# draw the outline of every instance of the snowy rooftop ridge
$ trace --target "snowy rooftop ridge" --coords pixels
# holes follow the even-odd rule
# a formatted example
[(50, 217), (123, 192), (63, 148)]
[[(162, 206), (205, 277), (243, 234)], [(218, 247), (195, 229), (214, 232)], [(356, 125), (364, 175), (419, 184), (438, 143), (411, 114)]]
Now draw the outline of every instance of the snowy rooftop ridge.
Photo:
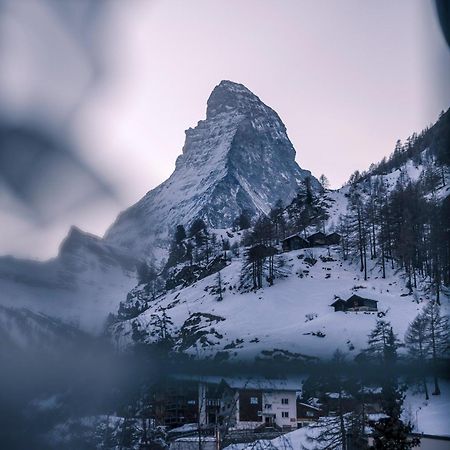
[(307, 377), (306, 375), (292, 376), (281, 378), (272, 378), (252, 375), (244, 376), (225, 376), (203, 375), (199, 376), (193, 375), (185, 375), (180, 374), (173, 377), (180, 381), (192, 381), (213, 384), (219, 384), (224, 382), (232, 389), (239, 389), (243, 390), (248, 389), (254, 389), (276, 391), (286, 391), (290, 390), (297, 391), (301, 391), (303, 383)]

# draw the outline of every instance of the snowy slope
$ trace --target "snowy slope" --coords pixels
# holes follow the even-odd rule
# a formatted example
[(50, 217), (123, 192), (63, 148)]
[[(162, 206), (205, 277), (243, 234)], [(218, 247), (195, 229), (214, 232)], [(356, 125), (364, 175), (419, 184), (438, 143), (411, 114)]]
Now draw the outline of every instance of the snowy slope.
[[(369, 273), (369, 278), (366, 283), (356, 264), (341, 261), (338, 248), (331, 251), (332, 261), (328, 258), (328, 249), (316, 248), (290, 252), (284, 255), (291, 274), (286, 278), (276, 280), (274, 286), (264, 288), (256, 292), (241, 293), (238, 289), (242, 261), (238, 258), (221, 272), (223, 285), (226, 289), (223, 301), (217, 301), (217, 295), (210, 290), (216, 285), (216, 276), (212, 275), (184, 289), (176, 289), (150, 303), (150, 308), (136, 318), (115, 325), (113, 329), (114, 338), (123, 348), (132, 344), (132, 323), (135, 319), (143, 331), (153, 332), (152, 315), (160, 315), (163, 308), (174, 323), (174, 331), (183, 329), (187, 333), (204, 332), (205, 336), (193, 345), (179, 342), (179, 349), (201, 358), (214, 356), (217, 352), (226, 352), (230, 358), (240, 358), (271, 357), (281, 353), (292, 358), (330, 357), (337, 349), (354, 356), (367, 345), (367, 334), (374, 327), (378, 313), (348, 312), (335, 312), (331, 306), (335, 295), (346, 298), (355, 293), (378, 301), (378, 310), (384, 312), (387, 320), (391, 321), (395, 332), (402, 338), (409, 323), (422, 308), (427, 298), (421, 292), (408, 296), (403, 278), (395, 273), (388, 273), (387, 279), (382, 279), (377, 266), (373, 266)], [(312, 266), (305, 261), (305, 256), (314, 258), (318, 261)], [(149, 334), (145, 339), (149, 342), (156, 339)], [(196, 326), (191, 325), (197, 319)], [(445, 299), (446, 308), (449, 302)]]
[[(370, 261), (369, 279), (365, 283), (357, 263), (343, 262), (338, 248), (331, 253), (335, 261), (322, 262), (320, 256), (327, 257), (327, 250), (318, 248), (313, 250), (303, 250), (286, 254), (291, 273), (288, 278), (277, 280), (274, 287), (268, 287), (255, 293), (243, 293), (238, 290), (242, 259), (236, 259), (221, 272), (223, 282), (227, 289), (223, 302), (217, 302), (214, 290), (216, 283), (215, 275), (203, 280), (190, 287), (169, 293), (150, 304), (150, 308), (136, 319), (140, 329), (149, 333), (146, 339), (152, 342), (154, 327), (153, 314), (159, 315), (164, 308), (174, 322), (174, 331), (182, 330), (197, 333), (205, 333), (207, 337), (196, 346), (187, 347), (179, 342), (180, 349), (201, 357), (210, 357), (220, 352), (226, 352), (228, 357), (245, 358), (283, 356), (294, 358), (303, 358), (312, 356), (330, 357), (337, 348), (354, 356), (367, 345), (367, 335), (374, 326), (378, 316), (373, 313), (335, 313), (329, 305), (334, 302), (334, 296), (346, 298), (355, 293), (378, 301), (379, 310), (386, 313), (386, 319), (392, 322), (396, 334), (402, 339), (409, 323), (422, 308), (429, 296), (421, 289), (408, 297), (402, 272), (388, 270), (386, 280), (381, 278), (380, 267)], [(382, 182), (389, 193), (400, 183), (417, 182), (424, 172), (427, 159), (427, 151), (423, 151), (421, 163), (417, 164), (410, 160), (400, 168), (384, 175), (373, 175), (353, 186), (345, 185), (340, 189), (323, 193), (328, 205), (329, 218), (325, 226), (326, 233), (337, 230), (342, 215), (346, 214), (351, 189), (355, 189), (364, 197), (369, 195), (372, 186)], [(132, 320), (116, 326), (115, 337), (125, 347), (132, 342)], [(318, 262), (312, 268), (299, 259), (313, 253)], [(448, 183), (431, 194), (444, 199), (448, 194)], [(443, 302), (445, 311), (450, 308), (446, 297)], [(199, 319), (199, 325), (195, 328), (189, 323)], [(220, 230), (220, 235), (226, 237), (226, 230)]]
[(300, 450), (304, 450), (313, 449), (318, 450), (323, 447), (317, 447), (317, 443), (312, 440), (318, 433), (318, 431), (309, 427), (304, 427), (297, 430), (282, 435), (277, 438), (270, 440), (260, 440), (249, 443), (244, 443), (232, 444), (226, 447), (225, 450), (252, 450), (256, 449), (261, 450), (285, 449)]
[[(223, 80), (213, 91), (208, 101), (206, 120), (201, 120), (194, 129), (188, 129), (182, 155), (178, 157), (175, 170), (168, 180), (148, 193), (144, 198), (121, 214), (105, 235), (105, 241), (146, 254), (178, 224), (187, 225), (200, 216), (211, 228), (225, 228), (231, 226), (235, 218), (245, 209), (252, 215), (269, 212), (271, 206), (280, 198), (287, 203), (293, 198), (300, 182), (306, 177), (311, 176), (310, 172), (300, 168), (295, 161), (295, 151), (287, 135), (285, 127), (278, 115), (243, 85)], [(320, 183), (312, 177), (312, 186), (320, 191)]]
[[(415, 432), (433, 435), (446, 436), (450, 436), (450, 416), (448, 412), (450, 401), (450, 383), (446, 380), (441, 379), (440, 382), (441, 395), (437, 396), (431, 395), (429, 401), (425, 400), (423, 393), (420, 393), (411, 388), (407, 391), (404, 404), (404, 410), (403, 415), (404, 419), (409, 421), (413, 424)], [(427, 381), (430, 388), (432, 385), (432, 379)]]

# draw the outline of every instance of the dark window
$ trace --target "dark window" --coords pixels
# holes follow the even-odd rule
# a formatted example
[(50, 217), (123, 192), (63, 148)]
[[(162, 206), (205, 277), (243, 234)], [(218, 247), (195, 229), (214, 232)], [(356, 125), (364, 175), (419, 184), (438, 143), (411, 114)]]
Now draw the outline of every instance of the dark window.
[(282, 398), (282, 402), (280, 403), (284, 404), (288, 404), (289, 403), (289, 399), (287, 398)]
[(289, 412), (287, 411), (283, 411), (282, 414), (282, 418), (289, 418)]

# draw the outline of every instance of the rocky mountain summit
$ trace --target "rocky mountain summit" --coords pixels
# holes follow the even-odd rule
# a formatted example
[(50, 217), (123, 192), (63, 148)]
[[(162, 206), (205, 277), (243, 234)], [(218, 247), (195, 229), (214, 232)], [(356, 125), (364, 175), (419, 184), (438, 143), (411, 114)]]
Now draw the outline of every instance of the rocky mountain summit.
[(301, 169), (295, 161), (295, 150), (287, 135), (286, 128), (276, 112), (266, 105), (255, 95), (243, 85), (229, 81), (222, 81), (212, 92), (207, 103), (206, 119), (199, 122), (195, 128), (188, 129), (182, 155), (177, 158), (175, 170), (167, 180), (144, 196), (141, 200), (121, 214), (105, 235), (106, 241), (144, 254), (160, 239), (164, 239), (176, 224), (189, 225), (194, 219), (201, 218), (212, 228), (228, 228), (240, 213), (245, 211), (251, 216), (267, 213), (277, 200), (281, 199), (286, 203), (290, 203), (303, 179), (310, 177), (313, 189), (320, 190), (321, 186), (309, 171)]

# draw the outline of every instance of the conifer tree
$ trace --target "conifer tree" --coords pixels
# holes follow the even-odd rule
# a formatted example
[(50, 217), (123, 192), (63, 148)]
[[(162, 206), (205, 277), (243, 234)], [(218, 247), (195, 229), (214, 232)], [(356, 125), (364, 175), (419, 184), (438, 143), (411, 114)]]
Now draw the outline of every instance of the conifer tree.
[(222, 282), (221, 271), (218, 271), (216, 278), (217, 282), (217, 289), (216, 287), (217, 293), (217, 299), (218, 301), (222, 301), (223, 299), (223, 289)]
[(177, 225), (175, 233), (175, 240), (179, 245), (186, 237), (186, 233), (185, 229), (183, 225)]
[(388, 364), (395, 363), (397, 358), (397, 350), (399, 345), (399, 341), (393, 331), (391, 324), (383, 319), (377, 320), (375, 328), (370, 333), (368, 339), (368, 347), (365, 352), (371, 357), (380, 362)]
[(367, 437), (365, 436), (364, 421), (364, 410), (357, 405), (350, 411), (344, 407), (344, 398), (347, 394), (346, 384), (352, 385), (348, 382), (345, 370), (345, 357), (340, 351), (336, 351), (331, 362), (332, 371), (326, 378), (326, 383), (333, 386), (333, 390), (337, 393), (338, 397), (337, 406), (337, 413), (335, 416), (323, 417), (315, 424), (309, 425), (315, 436), (308, 438), (308, 441), (317, 444), (316, 449), (324, 449), (337, 450), (353, 448), (363, 449), (367, 448)]
[(236, 220), (236, 226), (237, 226), (239, 230), (245, 230), (250, 228), (251, 226), (251, 220), (249, 215), (247, 211), (242, 211), (241, 213)]
[[(427, 342), (427, 334), (429, 325), (427, 319), (423, 314), (419, 314), (415, 318), (409, 325), (405, 335), (405, 343), (410, 357), (422, 370), (427, 358), (428, 353), (429, 355), (429, 345)], [(421, 377), (421, 381), (424, 391), (426, 400), (429, 400), (429, 395), (425, 377), (422, 373)]]
[(398, 385), (398, 382), (394, 367), (397, 360), (397, 351), (399, 342), (389, 323), (383, 320), (378, 320), (375, 328), (370, 334), (368, 339), (369, 345), (368, 352), (375, 356), (381, 365), (380, 369), (382, 390), (381, 399), (382, 408), (386, 416), (376, 421), (369, 422), (374, 431), (373, 437), (374, 441), (372, 448), (378, 450), (385, 449), (394, 450), (407, 450), (414, 447), (418, 441), (410, 439), (409, 435), (413, 428), (410, 423), (404, 423), (401, 419), (404, 397), (404, 389)]
[(319, 181), (322, 186), (324, 189), (328, 189), (330, 185), (329, 181), (325, 174), (323, 174), (319, 177)]
[(275, 235), (278, 243), (281, 239), (285, 237), (285, 227), (286, 225), (284, 217), (284, 210), (283, 203), (280, 198), (275, 204), (275, 206), (270, 210), (269, 216), (271, 220), (275, 227)]
[(424, 309), (422, 315), (427, 324), (425, 339), (426, 344), (429, 351), (433, 366), (434, 372), (434, 388), (433, 395), (440, 395), (440, 388), (438, 380), (438, 360), (448, 353), (449, 349), (449, 322), (447, 316), (442, 316), (440, 310), (440, 305), (435, 301), (430, 301)]
[(367, 233), (365, 217), (364, 204), (360, 194), (355, 190), (353, 190), (350, 196), (349, 206), (351, 217), (353, 217), (353, 227), (356, 238), (356, 245), (358, 250), (360, 262), (360, 271), (364, 273), (364, 279), (367, 280)]
[(173, 321), (167, 313), (165, 307), (162, 311), (162, 314), (152, 314), (150, 324), (153, 328), (150, 334), (154, 337), (156, 337), (156, 343), (164, 352), (169, 351), (172, 347), (174, 343), (174, 337), (172, 336), (171, 329), (173, 326)]

